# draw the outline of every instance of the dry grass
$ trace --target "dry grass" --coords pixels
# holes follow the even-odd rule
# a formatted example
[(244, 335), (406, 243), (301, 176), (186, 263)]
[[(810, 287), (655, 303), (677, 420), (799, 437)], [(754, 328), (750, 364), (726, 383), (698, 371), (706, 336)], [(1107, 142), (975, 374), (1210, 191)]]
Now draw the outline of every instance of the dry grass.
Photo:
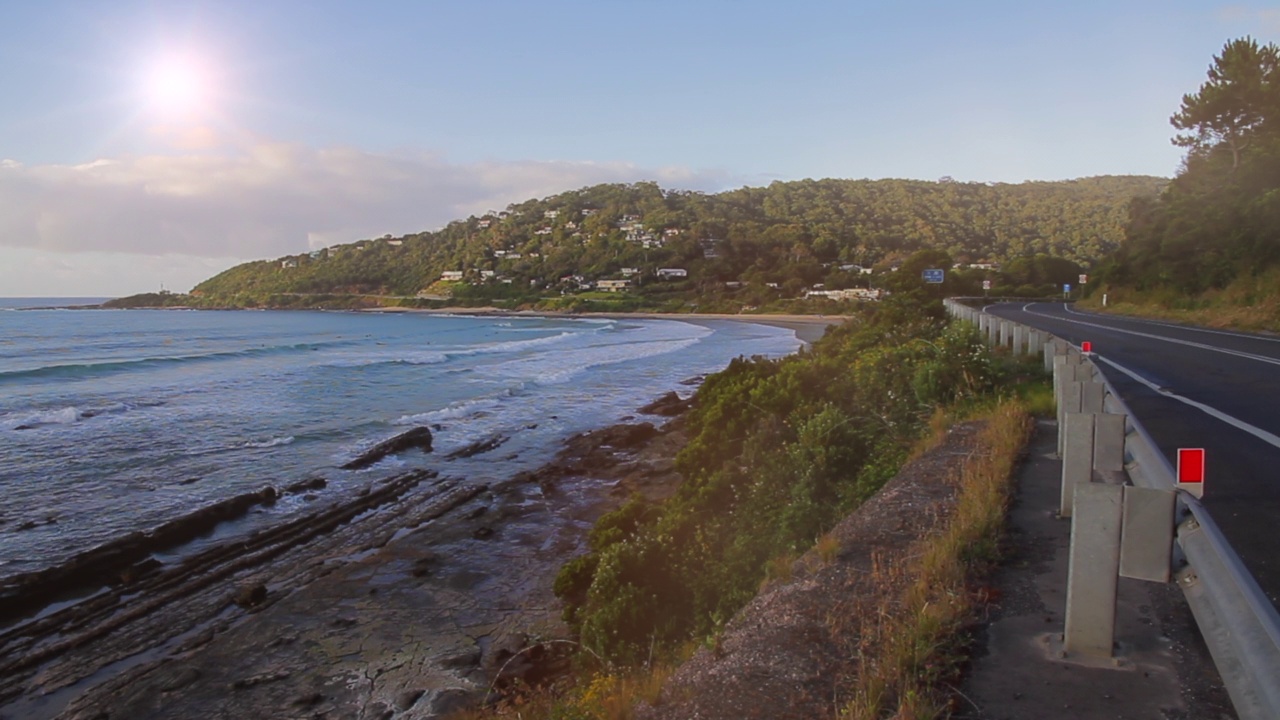
[(902, 589), (888, 601), (861, 611), (873, 613), (873, 619), (864, 623), (859, 644), (852, 654), (850, 698), (839, 711), (840, 718), (870, 720), (888, 717), (910, 719), (943, 717), (950, 711), (951, 694), (943, 691), (944, 681), (954, 675), (958, 659), (959, 630), (973, 619), (982, 599), (968, 587), (973, 570), (991, 560), (1004, 522), (1012, 481), (1012, 473), (1031, 430), (1030, 418), (1020, 404), (1011, 401), (992, 409), (973, 456), (965, 463), (957, 481), (960, 486), (956, 509), (945, 531), (921, 541), (912, 562), (889, 568), (877, 562), (872, 570), (876, 584)]
[[(1280, 331), (1280, 268), (1273, 268), (1258, 275), (1238, 278), (1224, 289), (1207, 291), (1191, 298), (1168, 290), (1142, 292), (1126, 289), (1102, 288), (1108, 295), (1108, 304), (1105, 310), (1110, 313), (1245, 331)], [(1101, 291), (1078, 303), (1081, 307), (1101, 311)]]

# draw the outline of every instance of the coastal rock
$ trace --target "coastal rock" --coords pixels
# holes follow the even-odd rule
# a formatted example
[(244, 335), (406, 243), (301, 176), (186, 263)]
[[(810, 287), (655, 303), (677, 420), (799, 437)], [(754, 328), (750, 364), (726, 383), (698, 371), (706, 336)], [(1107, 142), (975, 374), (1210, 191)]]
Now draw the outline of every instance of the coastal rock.
[(457, 450), (451, 452), (444, 456), (446, 460), (452, 460), (471, 457), (475, 455), (490, 451), (504, 444), (510, 438), (500, 434), (496, 434), (487, 438), (477, 441)]
[(267, 598), (267, 590), (265, 585), (259, 584), (246, 585), (238, 589), (233, 596), (233, 601), (238, 605), (246, 609), (255, 607), (261, 604)]
[(319, 477), (313, 477), (289, 485), (284, 488), (284, 492), (288, 494), (295, 494), (307, 491), (324, 489), (327, 485), (327, 481), (323, 478)]
[(424, 452), (432, 452), (432, 434), (430, 429), (426, 427), (416, 427), (375, 445), (341, 467), (348, 470), (365, 468), (381, 460), (387, 456), (399, 453), (411, 448), (419, 448)]
[(669, 417), (678, 415), (688, 410), (692, 403), (692, 399), (682, 400), (676, 392), (672, 391), (665, 394), (654, 401), (642, 407), (637, 411), (643, 414), (664, 416)]
[(407, 710), (414, 706), (425, 693), (425, 691), (420, 689), (414, 690), (407, 690), (400, 693), (394, 701), (394, 705), (397, 710), (402, 712)]
[(475, 692), (460, 688), (447, 688), (432, 693), (428, 707), (430, 717), (447, 717), (459, 712), (471, 709), (476, 703)]

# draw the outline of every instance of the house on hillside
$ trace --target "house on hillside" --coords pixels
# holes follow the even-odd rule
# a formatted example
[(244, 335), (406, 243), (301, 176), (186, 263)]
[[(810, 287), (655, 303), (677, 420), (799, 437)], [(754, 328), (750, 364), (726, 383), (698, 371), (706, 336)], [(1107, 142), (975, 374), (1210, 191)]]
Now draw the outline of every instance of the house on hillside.
[(286, 269), (298, 267), (298, 260), (295, 258), (287, 258), (281, 261), (281, 267)]
[(445, 281), (460, 281), (463, 279), (464, 271), (460, 270), (451, 270), (442, 272), (440, 280)]
[(688, 274), (686, 269), (680, 268), (661, 268), (656, 271), (657, 278), (663, 279), (686, 278)]
[(560, 211), (552, 209), (544, 211), (544, 219), (554, 219), (558, 217)]
[(640, 269), (632, 267), (624, 267), (620, 269), (620, 274), (625, 278), (631, 277), (640, 273)]
[(631, 285), (631, 280), (625, 279), (605, 279), (597, 281), (596, 286), (600, 290), (608, 292), (620, 292), (629, 289)]
[(394, 247), (399, 247), (403, 245), (403, 239), (389, 239), (385, 241), (387, 245)]

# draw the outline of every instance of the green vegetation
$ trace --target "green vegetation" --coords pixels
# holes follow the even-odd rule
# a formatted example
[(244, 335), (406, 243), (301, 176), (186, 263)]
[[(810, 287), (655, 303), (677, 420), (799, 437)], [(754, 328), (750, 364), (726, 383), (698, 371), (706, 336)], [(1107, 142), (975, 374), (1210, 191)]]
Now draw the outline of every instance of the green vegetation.
[(1228, 42), (1209, 68), (1208, 79), (1195, 93), (1185, 95), (1171, 122), (1181, 132), (1173, 142), (1189, 149), (1181, 171), (1159, 198), (1136, 198), (1131, 209), (1126, 241), (1102, 271), (1103, 286), (1093, 288), (1091, 303), (1097, 303), (1102, 292), (1133, 310), (1157, 306), (1183, 319), (1205, 321), (1216, 315), (1239, 315), (1235, 322), (1257, 328), (1280, 329), (1280, 287), (1274, 282), (1280, 262), (1280, 50), (1273, 44), (1262, 45), (1248, 37)]
[[(933, 251), (962, 268), (948, 274), (947, 289), (951, 294), (980, 292), (983, 279), (995, 281), (995, 292), (1042, 291), (1115, 248), (1121, 236), (1131, 198), (1154, 196), (1167, 181), (1150, 177), (1099, 177), (1071, 181), (1000, 184), (890, 180), (805, 180), (711, 194), (665, 190), (653, 183), (599, 185), (509, 206), (504, 210), (451, 223), (438, 231), (360, 241), (310, 253), (242, 264), (199, 284), (185, 303), (202, 307), (299, 307), (492, 305), (508, 308), (738, 312), (744, 309), (829, 312), (840, 305), (827, 299), (803, 301), (805, 291), (895, 287), (919, 282), (919, 272), (890, 270), (920, 251)], [(601, 280), (631, 281), (621, 292), (583, 295)], [(684, 277), (658, 278), (660, 267), (686, 270)], [(986, 266), (1007, 263), (1005, 272)]]
[(658, 505), (635, 499), (600, 520), (589, 536), (590, 553), (567, 564), (557, 578), (556, 591), (566, 602), (566, 615), (585, 646), (611, 660), (632, 664), (653, 651), (674, 648), (691, 638), (709, 637), (757, 592), (772, 559), (806, 549), (844, 515), (879, 489), (897, 470), (937, 407), (978, 399), (994, 387), (999, 371), (970, 327), (947, 324), (928, 306), (896, 297), (867, 310), (862, 316), (833, 330), (809, 352), (778, 360), (740, 359), (706, 381), (688, 420), (691, 439), (676, 461), (684, 482), (672, 498)]

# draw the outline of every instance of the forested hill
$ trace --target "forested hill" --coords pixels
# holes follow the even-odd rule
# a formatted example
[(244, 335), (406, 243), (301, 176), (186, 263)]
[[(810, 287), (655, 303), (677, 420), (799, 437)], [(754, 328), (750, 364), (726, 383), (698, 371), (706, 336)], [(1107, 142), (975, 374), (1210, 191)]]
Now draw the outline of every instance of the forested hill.
[(310, 253), (242, 264), (201, 283), (192, 294), (203, 300), (243, 305), (264, 302), (263, 298), (313, 294), (448, 295), (465, 300), (533, 298), (567, 286), (578, 292), (602, 280), (627, 280), (631, 292), (652, 283), (658, 268), (685, 270), (687, 275), (667, 278), (693, 296), (711, 287), (757, 288), (759, 299), (747, 291), (741, 303), (764, 302), (769, 294), (793, 297), (818, 283), (830, 288), (858, 287), (859, 267), (887, 266), (921, 250), (941, 250), (958, 264), (1001, 263), (1020, 257), (1049, 254), (1087, 265), (1115, 249), (1122, 238), (1132, 199), (1155, 197), (1168, 180), (1143, 176), (1104, 176), (1069, 181), (996, 184), (894, 180), (805, 180), (711, 194), (663, 189), (653, 183), (599, 185), (518, 204), (481, 216), (455, 221), (438, 231), (360, 241)]
[(1277, 280), (1280, 276), (1280, 47), (1247, 38), (1229, 41), (1211, 63), (1207, 79), (1196, 92), (1186, 94), (1170, 122), (1180, 132), (1173, 142), (1188, 149), (1182, 170), (1159, 198), (1147, 198), (1135, 204), (1126, 242), (1108, 266), (1105, 277), (1114, 300), (1128, 298), (1154, 305), (1194, 307), (1269, 307), (1268, 313), (1257, 317), (1262, 326), (1279, 327)]

